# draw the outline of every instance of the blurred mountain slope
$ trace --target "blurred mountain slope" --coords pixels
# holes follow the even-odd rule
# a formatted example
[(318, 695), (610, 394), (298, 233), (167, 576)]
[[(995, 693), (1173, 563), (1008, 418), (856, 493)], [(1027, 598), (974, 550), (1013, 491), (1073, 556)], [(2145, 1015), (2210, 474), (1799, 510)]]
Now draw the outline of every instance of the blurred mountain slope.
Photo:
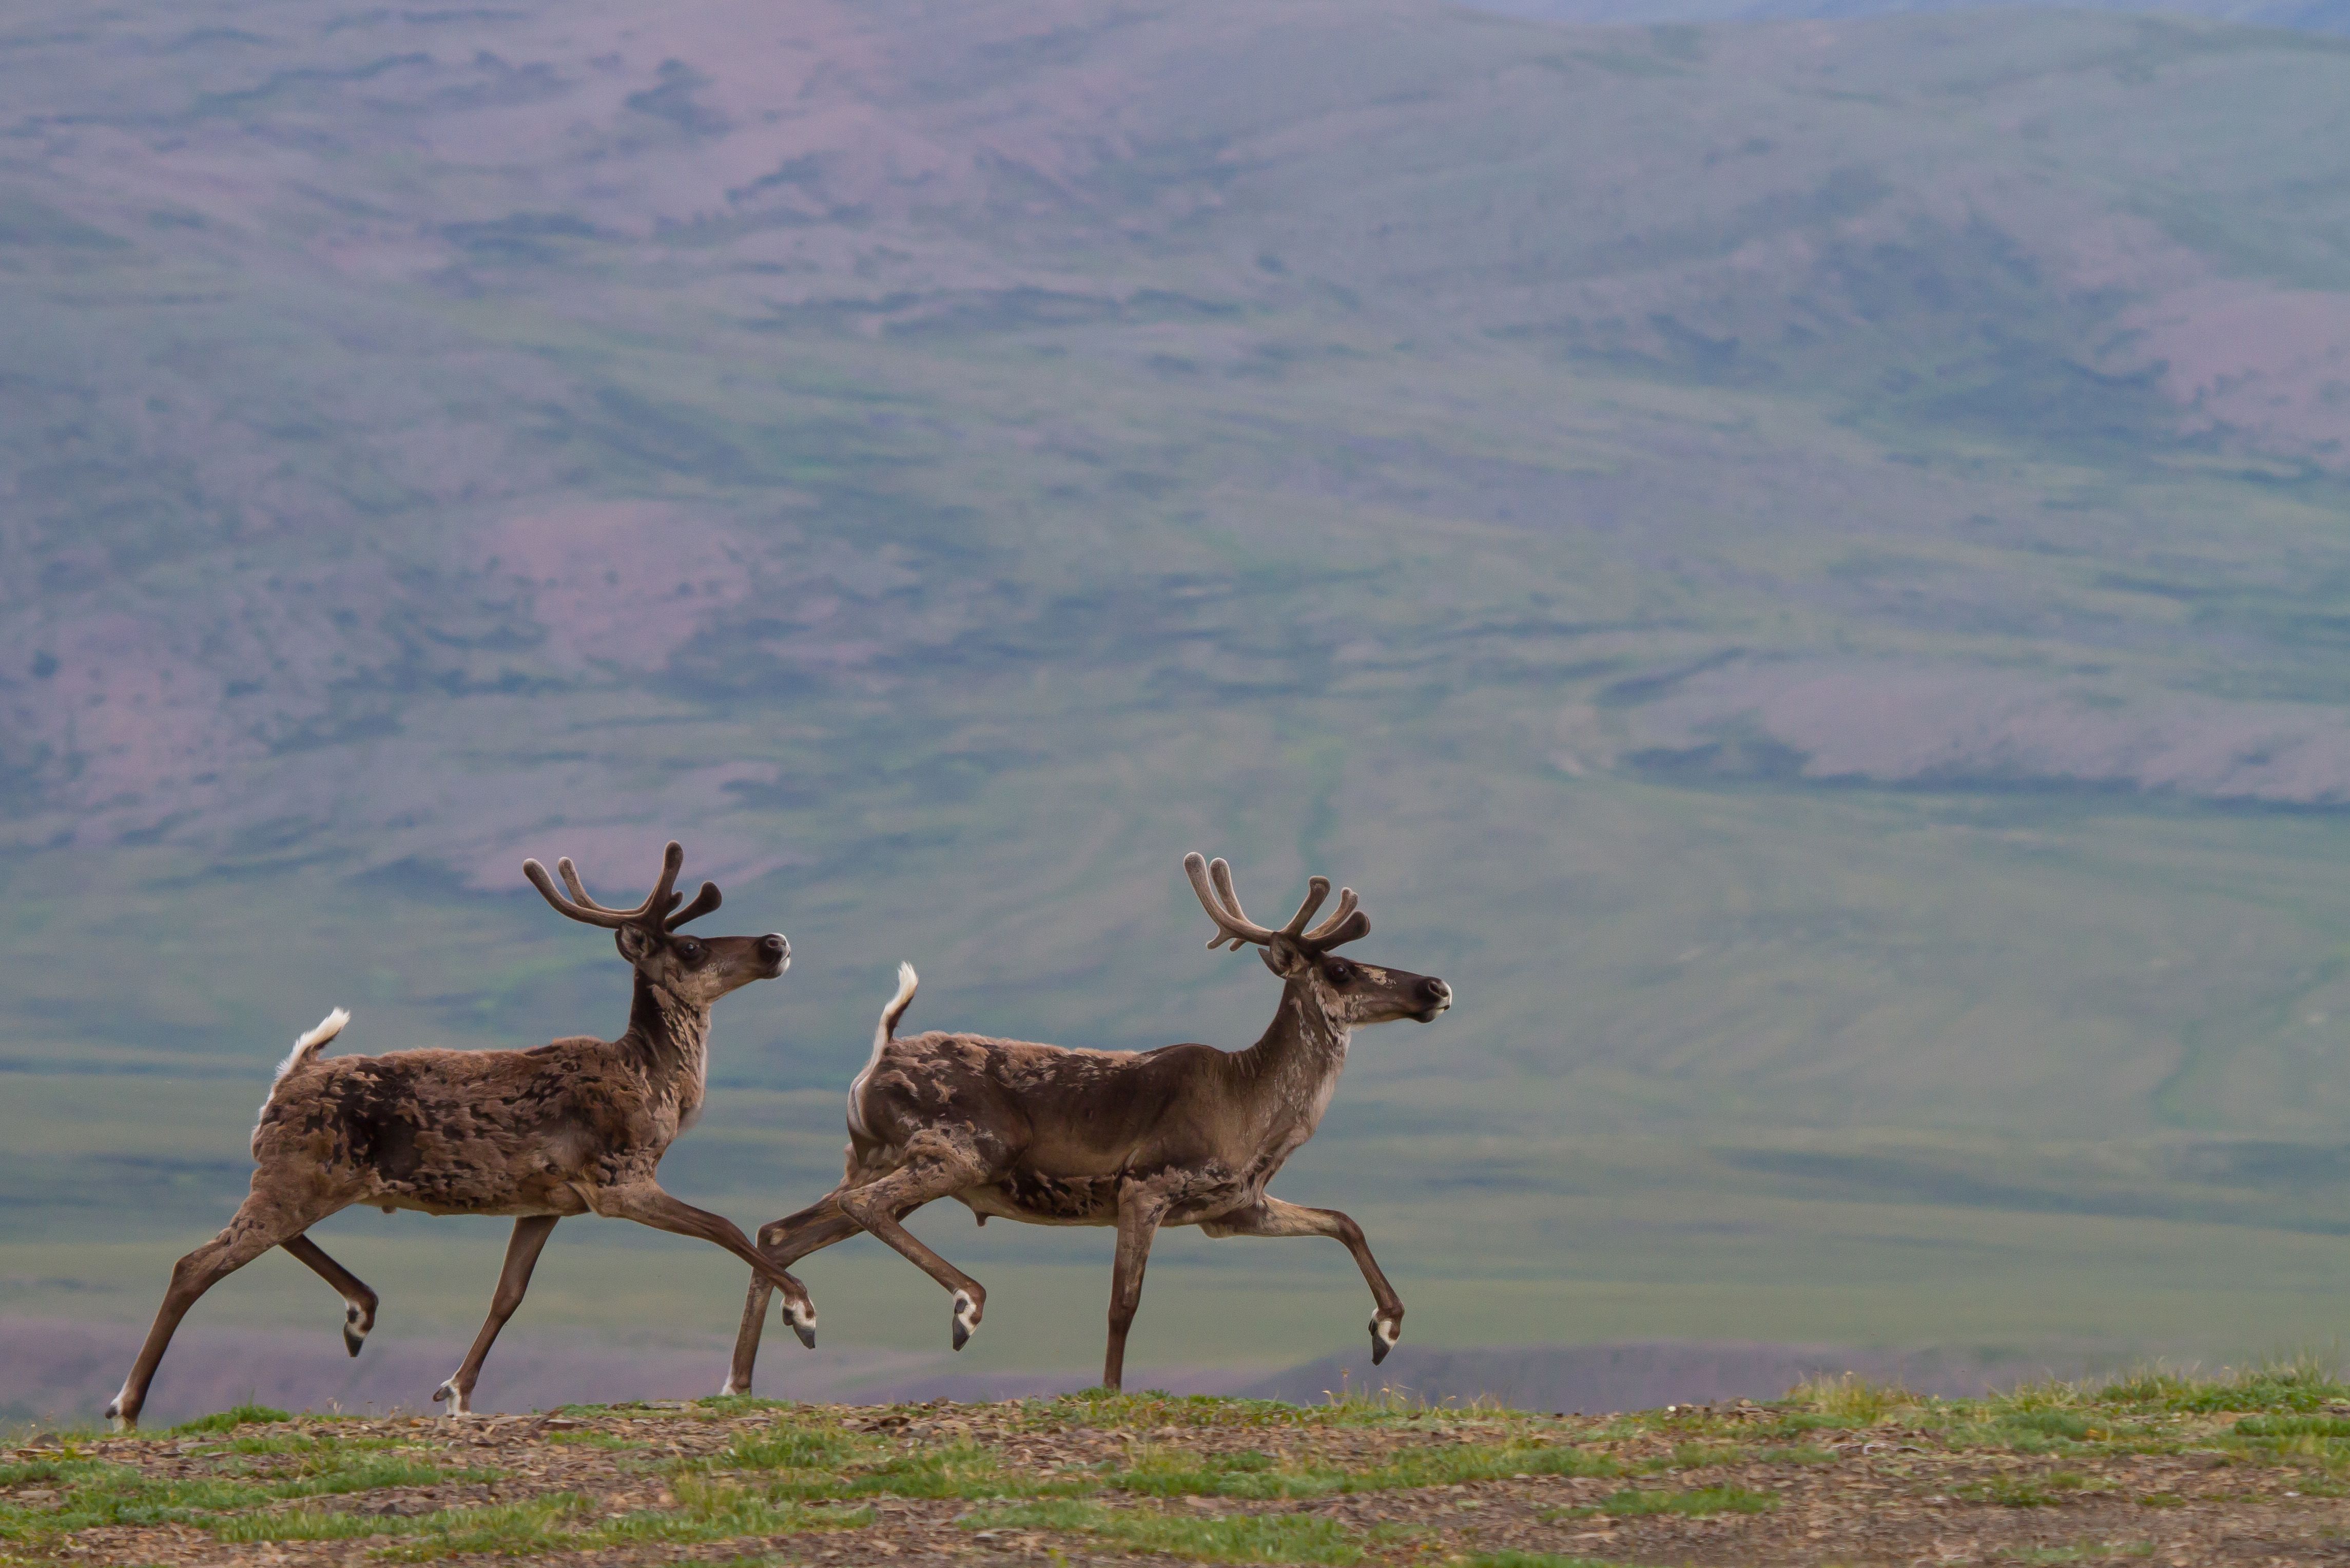
[[(1378, 955), (1454, 979), (1464, 1005), (1439, 1026), (1366, 1034), (1320, 1168), (1424, 1178), (1503, 1159), (1490, 1137), (1641, 1128), (1929, 1127), (1968, 1137), (2330, 1137), (2350, 1102), (2342, 953), (2350, 404), (2350, 49), (2330, 38), (2132, 16), (2017, 12), (1641, 31), (1548, 27), (1418, 5), (540, 6), (444, 14), (287, 3), (22, 8), (0, 37), (0, 702), (16, 1064), (50, 1070), (249, 1076), (332, 1002), (360, 1006), (354, 1046), (545, 1039), (618, 1013), (612, 962), (518, 889), (519, 857), (573, 854), (599, 891), (632, 888), (674, 832), (744, 928), (790, 930), (802, 965), (721, 1023), (728, 1082), (794, 1088), (845, 1082), (899, 955), (924, 968), (920, 1021), (1122, 1046), (1253, 1036), (1272, 1000), (1253, 966), (1204, 967), (1178, 855), (1228, 852), (1260, 917), (1320, 869), (1363, 888)], [(839, 1134), (830, 1107), (791, 1123), (790, 1182), (822, 1181)], [(2342, 1174), (2287, 1160), (2267, 1188), (2321, 1209)]]

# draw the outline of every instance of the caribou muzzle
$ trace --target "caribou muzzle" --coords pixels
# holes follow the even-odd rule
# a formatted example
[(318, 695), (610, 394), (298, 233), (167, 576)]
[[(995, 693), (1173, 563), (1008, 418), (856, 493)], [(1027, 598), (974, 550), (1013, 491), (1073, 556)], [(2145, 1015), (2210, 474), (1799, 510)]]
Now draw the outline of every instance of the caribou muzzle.
[(1430, 1023), (1450, 1008), (1452, 999), (1452, 990), (1443, 980), (1433, 977), (1425, 977), (1420, 982), (1419, 989), (1426, 1003), (1423, 1010), (1412, 1015), (1418, 1022)]

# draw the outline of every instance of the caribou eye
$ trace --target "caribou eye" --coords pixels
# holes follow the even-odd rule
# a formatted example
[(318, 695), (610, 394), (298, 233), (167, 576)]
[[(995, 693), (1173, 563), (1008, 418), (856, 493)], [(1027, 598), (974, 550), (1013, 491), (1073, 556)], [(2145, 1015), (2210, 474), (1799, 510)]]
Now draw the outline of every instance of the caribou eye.
[(1349, 983), (1356, 978), (1356, 970), (1351, 964), (1343, 961), (1332, 961), (1326, 964), (1325, 972), (1332, 982), (1342, 985)]
[(681, 961), (689, 964), (697, 964), (701, 960), (704, 950), (697, 941), (687, 940), (678, 943), (677, 951)]

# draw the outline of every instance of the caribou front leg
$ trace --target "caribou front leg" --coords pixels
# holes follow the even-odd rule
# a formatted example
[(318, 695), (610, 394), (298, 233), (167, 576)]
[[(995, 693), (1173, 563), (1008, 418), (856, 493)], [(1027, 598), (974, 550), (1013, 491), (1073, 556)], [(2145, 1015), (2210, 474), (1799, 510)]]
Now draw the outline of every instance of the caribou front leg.
[(1375, 1298), (1375, 1314), (1369, 1324), (1374, 1366), (1382, 1363), (1399, 1337), (1404, 1307), (1371, 1253), (1361, 1227), (1343, 1212), (1293, 1204), (1267, 1196), (1255, 1206), (1201, 1224), (1201, 1230), (1210, 1237), (1241, 1236), (1267, 1237), (1326, 1236), (1341, 1241), (1352, 1254)]
[(756, 1275), (781, 1289), (796, 1312), (795, 1325), (806, 1324), (803, 1339), (812, 1344), (816, 1314), (806, 1287), (789, 1273), (769, 1262), (735, 1225), (724, 1217), (693, 1207), (668, 1193), (654, 1181), (648, 1179), (609, 1188), (578, 1189), (595, 1212), (601, 1216), (631, 1220), (655, 1229), (709, 1241), (729, 1251), (751, 1265)]
[[(785, 1269), (802, 1257), (858, 1233), (860, 1227), (839, 1211), (836, 1191), (807, 1208), (760, 1229), (756, 1244), (776, 1267)], [(749, 1395), (766, 1312), (775, 1289), (764, 1278), (754, 1275), (748, 1289), (743, 1316), (723, 1395)], [(814, 1345), (813, 1320), (801, 1322), (794, 1303), (785, 1302), (785, 1317), (806, 1347)]]
[(558, 1220), (553, 1215), (519, 1217), (515, 1224), (489, 1314), (459, 1369), (432, 1393), (434, 1402), (447, 1401), (449, 1417), (459, 1417), (473, 1414), (470, 1400), (483, 1363), (503, 1327), (524, 1299), (537, 1258)]
[(1170, 1204), (1167, 1194), (1159, 1185), (1129, 1179), (1121, 1183), (1118, 1201), (1117, 1250), (1114, 1264), (1103, 1386), (1112, 1391), (1121, 1391), (1124, 1355), (1128, 1331), (1138, 1311), (1148, 1258), (1156, 1232)]

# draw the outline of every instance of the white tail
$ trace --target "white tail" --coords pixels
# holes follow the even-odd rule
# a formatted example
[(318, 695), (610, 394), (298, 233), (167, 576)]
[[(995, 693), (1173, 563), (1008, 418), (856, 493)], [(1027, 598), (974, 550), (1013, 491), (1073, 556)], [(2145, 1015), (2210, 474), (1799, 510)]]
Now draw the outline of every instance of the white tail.
[(900, 961), (898, 990), (879, 1018), (870, 1058), (850, 1085), (847, 1097), (847, 1116), (850, 1127), (860, 1137), (869, 1136), (859, 1106), (863, 1090), (893, 1036), (896, 1026), (913, 999), (919, 985), (919, 977), (911, 963)]
[(311, 1030), (298, 1037), (292, 1050), (275, 1070), (272, 1090), (291, 1073), (308, 1063), (319, 1049), (336, 1038), (349, 1021), (350, 1015), (347, 1010), (337, 1006)]
[[(260, 1106), (261, 1113), (265, 1114), (279, 1085), (292, 1073), (310, 1061), (321, 1048), (337, 1037), (351, 1016), (346, 1010), (337, 1006), (311, 1030), (298, 1037), (292, 1049), (275, 1069), (270, 1091)], [(254, 1135), (255, 1141), (259, 1138), (260, 1127), (257, 1120)]]

